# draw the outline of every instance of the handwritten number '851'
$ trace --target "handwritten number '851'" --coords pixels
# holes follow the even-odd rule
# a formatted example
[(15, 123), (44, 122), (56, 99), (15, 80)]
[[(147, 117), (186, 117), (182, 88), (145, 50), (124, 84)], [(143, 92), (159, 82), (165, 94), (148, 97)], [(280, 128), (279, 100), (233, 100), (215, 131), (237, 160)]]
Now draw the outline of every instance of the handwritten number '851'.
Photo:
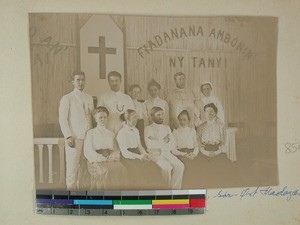
[(285, 149), (286, 147), (285, 152), (286, 153), (294, 153), (299, 150), (300, 150), (300, 144), (298, 143), (285, 143)]

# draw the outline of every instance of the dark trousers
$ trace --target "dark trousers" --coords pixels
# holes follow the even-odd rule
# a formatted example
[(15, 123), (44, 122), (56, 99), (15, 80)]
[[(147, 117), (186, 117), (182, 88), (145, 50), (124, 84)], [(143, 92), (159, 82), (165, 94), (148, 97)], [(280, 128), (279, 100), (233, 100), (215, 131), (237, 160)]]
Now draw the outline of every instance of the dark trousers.
[[(199, 173), (198, 168), (198, 159), (197, 161), (198, 156), (191, 160), (186, 157), (182, 156), (178, 156), (178, 158), (182, 161), (185, 166), (185, 169), (183, 179), (183, 183), (182, 187), (185, 188), (189, 186), (194, 184), (196, 179), (197, 179), (197, 174)], [(186, 153), (191, 153), (195, 150), (193, 149), (189, 149), (186, 148), (182, 149), (178, 149), (178, 151)]]
[[(164, 188), (167, 186), (166, 185), (163, 179), (162, 179), (159, 167), (154, 163), (151, 161), (142, 161), (138, 159), (127, 159), (123, 157), (121, 159), (122, 164), (127, 168), (129, 180), (129, 184), (127, 188), (130, 189), (159, 189)], [(137, 154), (141, 154), (137, 148), (135, 149), (127, 149), (130, 151)]]

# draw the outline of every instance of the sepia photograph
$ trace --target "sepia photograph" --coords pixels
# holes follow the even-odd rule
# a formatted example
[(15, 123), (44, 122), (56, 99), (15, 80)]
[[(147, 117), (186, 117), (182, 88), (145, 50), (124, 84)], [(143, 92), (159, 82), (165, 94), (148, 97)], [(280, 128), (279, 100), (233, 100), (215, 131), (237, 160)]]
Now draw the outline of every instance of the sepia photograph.
[(29, 13), (29, 22), (34, 145), (35, 179), (36, 189), (97, 190), (146, 190), (250, 187), (278, 185), (276, 72), (277, 54), (278, 19), (274, 17), (226, 16), (181, 16), (113, 15), (78, 13)]

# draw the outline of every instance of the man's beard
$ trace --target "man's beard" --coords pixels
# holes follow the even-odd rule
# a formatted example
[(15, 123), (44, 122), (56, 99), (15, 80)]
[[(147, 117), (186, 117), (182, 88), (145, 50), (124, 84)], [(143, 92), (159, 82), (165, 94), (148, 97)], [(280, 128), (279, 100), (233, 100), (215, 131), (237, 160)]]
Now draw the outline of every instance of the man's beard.
[(179, 89), (184, 89), (185, 88), (185, 84), (179, 84), (175, 86)]

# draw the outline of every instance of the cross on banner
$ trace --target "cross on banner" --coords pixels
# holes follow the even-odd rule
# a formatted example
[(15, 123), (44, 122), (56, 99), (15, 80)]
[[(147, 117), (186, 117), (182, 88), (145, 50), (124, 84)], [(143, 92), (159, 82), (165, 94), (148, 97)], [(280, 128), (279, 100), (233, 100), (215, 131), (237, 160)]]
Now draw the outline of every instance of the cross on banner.
[(95, 53), (99, 54), (99, 78), (102, 79), (106, 79), (106, 54), (116, 54), (116, 48), (106, 48), (105, 45), (105, 37), (103, 36), (99, 36), (99, 47), (88, 47), (88, 53)]

